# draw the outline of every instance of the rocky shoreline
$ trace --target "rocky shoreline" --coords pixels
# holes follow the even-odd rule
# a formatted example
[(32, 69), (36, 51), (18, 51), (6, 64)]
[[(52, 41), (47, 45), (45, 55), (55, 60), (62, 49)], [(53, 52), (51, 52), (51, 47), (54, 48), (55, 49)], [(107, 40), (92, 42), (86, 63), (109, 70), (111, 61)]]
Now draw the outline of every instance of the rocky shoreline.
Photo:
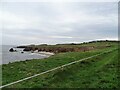
[[(32, 49), (28, 50), (24, 50), (27, 48), (24, 48), (22, 52), (21, 50), (21, 53), (28, 52), (40, 54), (49, 55), (50, 56), (55, 54), (51, 52), (41, 51), (35, 50), (33, 51)], [(9, 52), (18, 52), (16, 49), (12, 48), (11, 49), (10, 47)], [(23, 47), (22, 46), (22, 48), (23, 48)]]
[[(56, 54), (56, 53), (69, 52), (83, 52), (92, 50), (97, 49), (109, 47), (112, 47), (109, 45), (102, 45), (94, 46), (96, 45), (84, 46), (86, 45), (82, 46), (82, 44), (92, 43), (107, 42), (105, 41), (91, 41), (93, 42), (88, 42), (84, 43), (86, 42), (79, 44), (72, 43), (68, 44), (61, 44), (51, 45), (43, 44), (39, 45), (35, 45), (21, 46), (17, 46), (17, 48), (24, 48), (23, 52), (24, 51), (28, 51), (35, 52), (35, 51), (40, 52), (48, 52)], [(116, 42), (114, 41), (106, 41), (109, 42)]]
[[(55, 53), (68, 52), (76, 52), (83, 51), (87, 51), (95, 49), (95, 47), (91, 46), (87, 47), (89, 46), (79, 47), (34, 47), (36, 46), (32, 47), (34, 46), (30, 47), (31, 46), (26, 46), (23, 51), (27, 51), (36, 52), (34, 51), (41, 52), (46, 52)], [(16, 47), (19, 48), (21, 48), (21, 46)], [(23, 46), (22, 45), (22, 47), (23, 47)]]

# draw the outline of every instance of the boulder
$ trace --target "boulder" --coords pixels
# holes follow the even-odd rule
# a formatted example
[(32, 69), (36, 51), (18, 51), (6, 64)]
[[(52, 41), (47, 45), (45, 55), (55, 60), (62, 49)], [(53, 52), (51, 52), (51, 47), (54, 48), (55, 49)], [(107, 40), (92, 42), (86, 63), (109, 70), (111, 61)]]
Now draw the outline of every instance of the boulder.
[(8, 51), (12, 52), (16, 51), (12, 48)]

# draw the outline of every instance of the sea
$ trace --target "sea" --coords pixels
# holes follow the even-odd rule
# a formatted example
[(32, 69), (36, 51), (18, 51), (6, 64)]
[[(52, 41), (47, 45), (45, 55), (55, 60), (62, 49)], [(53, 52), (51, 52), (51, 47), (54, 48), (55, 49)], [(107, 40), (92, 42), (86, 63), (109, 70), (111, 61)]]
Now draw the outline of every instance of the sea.
[[(1, 45), (0, 48), (0, 64), (6, 64), (15, 62), (29, 60), (34, 59), (38, 59), (47, 58), (48, 56), (48, 55), (36, 53), (27, 52), (21, 53), (22, 52), (24, 48), (15, 48), (17, 46), (13, 45)], [(17, 52), (9, 52), (10, 48), (14, 48), (12, 49), (17, 50)]]

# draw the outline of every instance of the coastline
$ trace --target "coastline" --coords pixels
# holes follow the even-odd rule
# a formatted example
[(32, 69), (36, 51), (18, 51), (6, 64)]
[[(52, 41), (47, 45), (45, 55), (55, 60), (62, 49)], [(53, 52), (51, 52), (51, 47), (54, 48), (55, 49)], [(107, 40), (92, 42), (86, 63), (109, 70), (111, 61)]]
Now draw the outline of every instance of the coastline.
[[(63, 54), (64, 53), (58, 53), (52, 56), (50, 52), (37, 52), (37, 50), (35, 51), (29, 51), (30, 54), (40, 54), (45, 55), (46, 53), (48, 57), (41, 59), (35, 59), (20, 61), (11, 63), (4, 65), (3, 63), (2, 67), (3, 75), (2, 80), (2, 84), (4, 85), (20, 80), (24, 78), (30, 77), (34, 75), (38, 75), (39, 74), (63, 65), (69, 65), (69, 63), (76, 62), (77, 62), (82, 59), (86, 58), (91, 57), (94, 55), (97, 57), (83, 61), (82, 62), (77, 64), (77, 63), (65, 68), (61, 67), (61, 69), (51, 72), (53, 73), (44, 74), (43, 76), (34, 78), (29, 81), (24, 81), (20, 83), (9, 86), (7, 87), (10, 88), (23, 88), (30, 87), (32, 88), (37, 87), (44, 88), (44, 86), (48, 87), (54, 85), (56, 88), (58, 84), (61, 85), (60, 87), (67, 87), (65, 83), (71, 84), (71, 79), (74, 86), (72, 87), (74, 87), (78, 84), (74, 84), (76, 80), (80, 79), (79, 80), (79, 86), (83, 85), (82, 83), (87, 82), (89, 82), (84, 85), (89, 85), (93, 86), (93, 79), (94, 81), (94, 83), (100, 82), (105, 80), (109, 82), (107, 85), (108, 88), (111, 82), (114, 83), (117, 79), (116, 74), (113, 74), (115, 72), (117, 63), (118, 51), (118, 44), (116, 43), (110, 43), (108, 42), (109, 45), (111, 45), (111, 47), (101, 48), (100, 49), (98, 44), (100, 43), (96, 43), (93, 45), (99, 48), (92, 50), (84, 52), (67, 52)], [(104, 46), (106, 46), (106, 43), (101, 42), (100, 44)], [(109, 53), (100, 54), (101, 53), (105, 52), (108, 51), (113, 51)], [(110, 87), (117, 87), (117, 84), (111, 84), (113, 85)], [(105, 87), (107, 86), (101, 83), (101, 87)], [(91, 75), (91, 73), (93, 70), (97, 72), (94, 73), (94, 71)], [(99, 83), (96, 85), (94, 85), (96, 88), (99, 84)], [(98, 53), (100, 56), (96, 56)], [(60, 82), (60, 84), (59, 83), (57, 84), (56, 82)], [(88, 77), (91, 77), (91, 80), (89, 80), (90, 78)], [(91, 45), (91, 44), (92, 43), (88, 44)], [(23, 52), (22, 56), (24, 54)], [(108, 68), (109, 66), (109, 70)]]
[(42, 52), (37, 52), (38, 54), (49, 55), (51, 56), (54, 55), (56, 54), (50, 52), (46, 52), (40, 51)]
[[(39, 60), (50, 57), (50, 56), (54, 55), (54, 53), (48, 52), (30, 52), (30, 55), (38, 55), (39, 57), (39, 55), (43, 57), (41, 58), (36, 58), (38, 57), (34, 58), (22, 59), (11, 61), (4, 63), (1, 63), (0, 65), (6, 65), (10, 63), (21, 62), (22, 61), (35, 60), (33, 59)], [(23, 54), (24, 56), (25, 51)], [(2, 61), (3, 62), (3, 59), (1, 59)]]

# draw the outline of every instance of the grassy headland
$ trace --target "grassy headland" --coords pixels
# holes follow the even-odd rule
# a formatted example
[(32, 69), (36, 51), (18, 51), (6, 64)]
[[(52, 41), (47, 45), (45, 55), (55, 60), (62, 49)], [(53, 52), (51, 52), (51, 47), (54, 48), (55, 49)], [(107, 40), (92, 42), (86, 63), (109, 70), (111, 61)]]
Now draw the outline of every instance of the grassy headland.
[(45, 44), (39, 45), (34, 45), (22, 46), (18, 46), (18, 48), (25, 48), (24, 51), (36, 51), (34, 50), (43, 51), (56, 53), (67, 52), (81, 52), (85, 51), (83, 52), (97, 49), (108, 48), (106, 47), (111, 47), (115, 46), (117, 42), (115, 41), (92, 41), (90, 42), (86, 42), (78, 44), (73, 43), (67, 44), (63, 44), (49, 45)]
[(17, 62), (11, 63), (4, 65), (2, 65), (3, 75), (2, 73), (3, 79), (3, 85), (16, 81), (23, 78), (37, 74), (41, 72), (49, 70), (58, 66), (62, 65), (87, 57), (101, 53), (106, 51), (113, 50), (112, 52), (104, 54), (101, 55), (88, 60), (77, 63), (65, 68), (60, 69), (47, 74), (42, 75), (32, 79), (10, 86), (9, 87), (23, 88), (28, 87), (34, 88), (37, 87), (41, 88), (48, 87), (68, 87), (66, 88), (75, 87), (84, 88), (88, 87), (95, 88), (99, 87), (102, 88), (116, 88), (118, 87), (117, 72), (118, 64), (117, 66), (118, 58), (118, 51), (113, 49), (118, 48), (118, 42), (106, 41), (102, 41), (100, 42), (93, 42), (73, 45), (69, 44), (65, 45), (61, 44), (57, 45), (44, 45), (30, 46), (32, 47), (40, 49), (41, 48), (47, 48), (47, 49), (52, 47), (53, 48), (59, 47), (68, 48), (68, 47), (73, 48), (90, 47), (94, 47), (94, 49), (92, 49), (80, 51), (66, 52), (67, 51), (60, 53), (60, 52), (55, 55), (45, 59), (37, 59), (26, 61)]

